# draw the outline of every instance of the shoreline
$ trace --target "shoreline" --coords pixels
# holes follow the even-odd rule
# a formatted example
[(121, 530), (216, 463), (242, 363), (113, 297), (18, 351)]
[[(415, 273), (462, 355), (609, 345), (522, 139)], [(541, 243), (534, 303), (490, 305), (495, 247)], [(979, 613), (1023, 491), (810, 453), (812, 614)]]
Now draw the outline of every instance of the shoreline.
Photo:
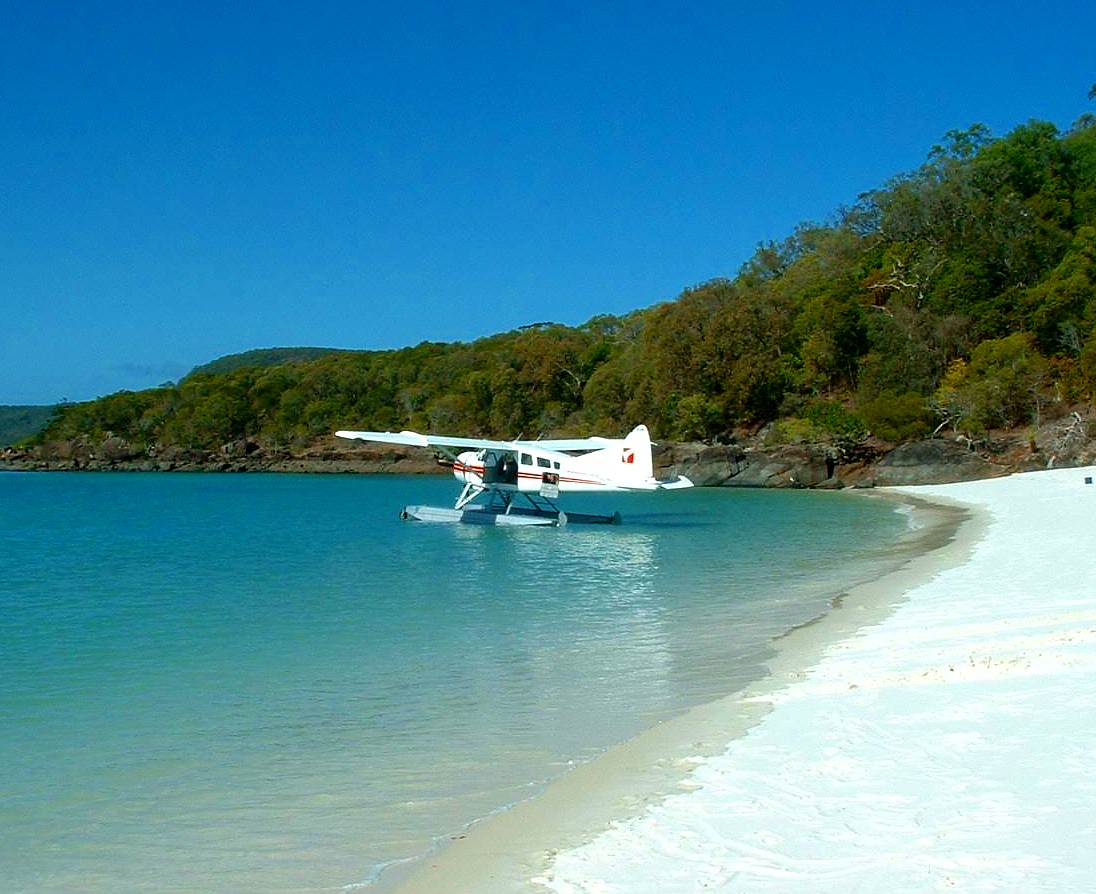
[(771, 653), (763, 661), (767, 673), (745, 687), (652, 728), (550, 782), (538, 795), (482, 820), (441, 842), (432, 853), (386, 869), (371, 889), (396, 894), (542, 894), (544, 887), (534, 881), (546, 872), (555, 854), (583, 845), (616, 823), (638, 815), (691, 785), (690, 775), (699, 762), (718, 755), (764, 720), (771, 711), (770, 695), (803, 677), (830, 648), (892, 614), (910, 590), (942, 570), (961, 563), (985, 531), (986, 516), (961, 505), (890, 492), (861, 491), (863, 497), (894, 500), (910, 507), (917, 522), (894, 548), (892, 563), (882, 576), (850, 585), (823, 614), (782, 634), (770, 643)]
[[(843, 490), (973, 481), (1040, 469), (1086, 466), (1096, 460), (1093, 441), (1071, 442), (1068, 449), (1062, 445), (1061, 423), (1048, 423), (1038, 439), (1059, 445), (1047, 453), (1033, 448), (1029, 430), (999, 432), (976, 447), (971, 441), (937, 435), (901, 444), (870, 440), (837, 452), (830, 442), (770, 444), (758, 435), (727, 444), (690, 441), (664, 441), (653, 446), (655, 476), (665, 479), (684, 474), (698, 486)], [(199, 448), (172, 443), (136, 444), (110, 435), (101, 441), (84, 438), (47, 442), (34, 446), (0, 447), (0, 469), (12, 471), (76, 471), (353, 474), (448, 474), (431, 452), (412, 447), (347, 442), (334, 436), (319, 437), (306, 444), (265, 444), (246, 437), (219, 445)]]

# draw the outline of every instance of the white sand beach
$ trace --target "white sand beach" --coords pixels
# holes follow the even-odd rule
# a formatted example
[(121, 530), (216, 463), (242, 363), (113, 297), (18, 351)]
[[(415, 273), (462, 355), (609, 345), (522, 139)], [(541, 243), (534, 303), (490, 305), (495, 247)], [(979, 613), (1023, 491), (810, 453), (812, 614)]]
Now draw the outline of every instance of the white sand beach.
[(617, 823), (591, 842), (558, 855), (536, 882), (544, 890), (566, 894), (623, 892), (1096, 891), (1096, 487), (1093, 469), (1069, 469), (956, 485), (902, 489), (907, 493), (956, 500), (988, 511), (988, 528), (966, 562), (913, 589), (891, 617), (830, 648), (802, 680), (765, 696), (775, 709), (721, 755), (698, 760), (687, 790), (649, 807), (641, 816)]
[(404, 890), (600, 894), (655, 892), (1096, 891), (1096, 485), (1092, 468), (1042, 472), (963, 484), (899, 489), (904, 496), (971, 507), (974, 515), (950, 546), (917, 559), (893, 576), (851, 591), (840, 609), (792, 637), (764, 682), (652, 732), (557, 781), (542, 796), (463, 836), (408, 879)]

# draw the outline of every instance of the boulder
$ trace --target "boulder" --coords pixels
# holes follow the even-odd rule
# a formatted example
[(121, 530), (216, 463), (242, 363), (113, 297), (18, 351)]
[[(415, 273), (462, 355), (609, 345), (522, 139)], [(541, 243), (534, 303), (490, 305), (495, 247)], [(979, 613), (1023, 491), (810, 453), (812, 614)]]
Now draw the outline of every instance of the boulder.
[(99, 458), (107, 463), (115, 463), (128, 461), (142, 456), (142, 451), (123, 438), (111, 435), (102, 442), (97, 452)]
[(742, 471), (743, 450), (735, 445), (707, 445), (692, 443), (673, 445), (663, 450), (656, 449), (654, 459), (657, 478), (671, 478), (677, 475), (685, 475), (697, 486), (723, 486)]
[(841, 483), (835, 476), (836, 464), (831, 451), (824, 446), (788, 445), (770, 449), (744, 449), (738, 445), (710, 445), (692, 444), (674, 446), (655, 458), (660, 478), (675, 474), (684, 474), (697, 486), (754, 487), (840, 487)]
[(745, 453), (741, 471), (733, 478), (725, 482), (725, 486), (756, 487), (803, 488), (816, 487), (834, 478), (834, 464), (825, 448), (806, 445), (788, 445), (768, 450), (749, 451)]
[(973, 451), (963, 442), (941, 438), (908, 443), (898, 446), (879, 461), (872, 471), (872, 483), (876, 486), (894, 486), (928, 484), (943, 484), (997, 477), (1008, 474), (1008, 469), (989, 462)]

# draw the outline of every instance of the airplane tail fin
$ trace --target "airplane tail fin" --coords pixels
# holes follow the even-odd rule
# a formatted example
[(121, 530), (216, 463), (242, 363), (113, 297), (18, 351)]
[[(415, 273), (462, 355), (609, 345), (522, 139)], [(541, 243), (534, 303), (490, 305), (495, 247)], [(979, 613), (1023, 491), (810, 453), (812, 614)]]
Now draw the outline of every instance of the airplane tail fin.
[(620, 461), (623, 466), (623, 470), (628, 478), (636, 478), (645, 481), (653, 477), (653, 467), (651, 443), (649, 432), (646, 426), (641, 424), (635, 427), (624, 440), (620, 455)]
[(633, 475), (646, 486), (653, 485), (661, 489), (677, 489), (693, 487), (692, 483), (687, 477), (679, 475), (676, 479), (655, 481), (653, 471), (652, 448), (649, 432), (645, 425), (639, 425), (624, 439), (621, 461), (629, 471), (629, 478)]
[(639, 424), (623, 439), (598, 439), (606, 446), (575, 459), (575, 467), (584, 469), (600, 477), (607, 482), (625, 489), (648, 490), (667, 488), (691, 487), (692, 483), (682, 476), (674, 481), (656, 481), (654, 477), (651, 440), (647, 426)]

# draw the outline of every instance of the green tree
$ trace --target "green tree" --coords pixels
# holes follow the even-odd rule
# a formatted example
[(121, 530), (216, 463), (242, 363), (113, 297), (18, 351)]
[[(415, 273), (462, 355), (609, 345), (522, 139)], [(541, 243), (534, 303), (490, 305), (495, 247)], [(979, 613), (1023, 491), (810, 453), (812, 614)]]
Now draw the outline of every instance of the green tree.
[(1045, 360), (1034, 347), (1028, 334), (1018, 333), (1001, 339), (987, 340), (976, 347), (968, 364), (957, 361), (950, 369), (936, 397), (936, 405), (946, 411), (954, 428), (965, 428), (975, 433), (982, 433), (991, 429), (1037, 423), (1039, 418), (1041, 390), (1046, 372)]
[(1048, 354), (1064, 351), (1075, 355), (1080, 349), (1079, 333), (1089, 331), (1096, 322), (1096, 227), (1084, 226), (1079, 229), (1062, 259), (1039, 284), (1025, 293), (1023, 303), (1027, 323), (1034, 334), (1039, 348)]
[(1086, 340), (1081, 350), (1078, 363), (1082, 380), (1085, 386), (1088, 399), (1092, 403), (1096, 397), (1096, 328), (1094, 328)]

